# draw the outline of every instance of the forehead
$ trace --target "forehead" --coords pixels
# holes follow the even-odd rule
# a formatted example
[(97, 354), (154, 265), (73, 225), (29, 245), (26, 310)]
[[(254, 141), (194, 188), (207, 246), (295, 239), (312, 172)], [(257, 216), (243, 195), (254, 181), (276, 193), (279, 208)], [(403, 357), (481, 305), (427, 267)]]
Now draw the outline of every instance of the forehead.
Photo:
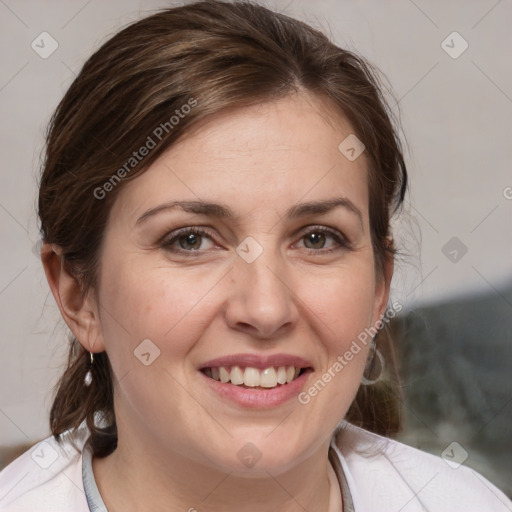
[(354, 161), (349, 160), (339, 149), (339, 144), (354, 132), (350, 124), (340, 113), (333, 114), (332, 107), (316, 98), (301, 94), (254, 106), (224, 111), (209, 117), (194, 128), (156, 160), (144, 173), (124, 185), (114, 205), (112, 215), (120, 214), (131, 222), (144, 210), (172, 200), (201, 200), (229, 204), (235, 212), (241, 216), (279, 209), (286, 210), (295, 203), (327, 199), (342, 196), (348, 197), (361, 211), (366, 212), (368, 200), (367, 185), (367, 167), (364, 153)]

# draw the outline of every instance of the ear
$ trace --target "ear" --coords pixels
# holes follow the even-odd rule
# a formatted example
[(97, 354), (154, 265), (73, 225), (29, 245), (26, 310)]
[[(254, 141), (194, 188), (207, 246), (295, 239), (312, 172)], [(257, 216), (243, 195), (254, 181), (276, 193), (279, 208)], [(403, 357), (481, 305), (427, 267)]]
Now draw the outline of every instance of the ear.
[[(388, 303), (390, 290), (391, 281), (393, 276), (394, 268), (394, 259), (393, 254), (386, 251), (382, 270), (376, 271), (375, 280), (375, 295), (373, 312), (372, 325), (384, 315), (386, 311)], [(389, 249), (393, 248), (394, 244), (393, 240), (391, 238), (387, 238), (387, 245)]]
[(71, 270), (70, 265), (64, 260), (62, 248), (54, 244), (44, 243), (41, 248), (41, 258), (48, 283), (64, 320), (76, 338), (87, 351), (94, 352), (101, 352), (105, 350), (100, 325), (97, 305), (92, 293), (84, 294), (78, 278)]

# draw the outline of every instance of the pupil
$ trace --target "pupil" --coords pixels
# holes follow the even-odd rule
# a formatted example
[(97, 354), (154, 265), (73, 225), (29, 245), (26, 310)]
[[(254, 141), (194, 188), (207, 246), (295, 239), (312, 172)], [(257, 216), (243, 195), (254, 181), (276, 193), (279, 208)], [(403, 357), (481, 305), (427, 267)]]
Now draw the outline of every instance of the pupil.
[(325, 235), (321, 233), (312, 233), (307, 237), (307, 241), (313, 244), (315, 246), (312, 248), (319, 248), (320, 245), (320, 249), (324, 244), (325, 240)]
[(197, 235), (193, 233), (183, 236), (180, 240), (180, 244), (183, 249), (190, 249), (188, 248), (197, 249), (199, 245), (200, 247), (201, 235)]

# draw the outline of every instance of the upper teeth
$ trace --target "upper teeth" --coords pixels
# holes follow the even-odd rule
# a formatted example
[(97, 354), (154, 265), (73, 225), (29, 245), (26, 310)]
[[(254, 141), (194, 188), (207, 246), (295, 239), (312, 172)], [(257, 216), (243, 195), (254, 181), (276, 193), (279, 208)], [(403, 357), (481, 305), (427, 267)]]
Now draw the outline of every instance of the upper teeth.
[(262, 370), (252, 367), (244, 367), (237, 366), (227, 367), (220, 366), (205, 369), (205, 373), (212, 378), (225, 383), (230, 382), (235, 385), (245, 385), (249, 387), (258, 387), (273, 388), (279, 384), (283, 384), (291, 382), (299, 375), (300, 368), (292, 366), (269, 367)]

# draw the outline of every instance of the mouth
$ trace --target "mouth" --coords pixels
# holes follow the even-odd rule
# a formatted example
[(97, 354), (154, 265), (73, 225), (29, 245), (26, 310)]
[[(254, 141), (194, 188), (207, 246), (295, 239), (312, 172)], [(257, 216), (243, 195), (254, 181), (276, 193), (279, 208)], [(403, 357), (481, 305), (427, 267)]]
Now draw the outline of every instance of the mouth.
[(255, 354), (236, 354), (208, 361), (202, 364), (198, 369), (208, 387), (222, 400), (244, 407), (264, 409), (275, 407), (291, 400), (304, 388), (309, 376), (314, 370), (313, 365), (305, 359), (287, 354), (277, 354), (270, 356), (263, 356)]
[(289, 384), (297, 379), (306, 372), (312, 371), (312, 367), (300, 367), (291, 365), (285, 366), (271, 366), (261, 369), (255, 367), (234, 365), (235, 366), (218, 366), (204, 367), (200, 371), (210, 378), (219, 382), (230, 384), (243, 388), (267, 389), (271, 389)]

